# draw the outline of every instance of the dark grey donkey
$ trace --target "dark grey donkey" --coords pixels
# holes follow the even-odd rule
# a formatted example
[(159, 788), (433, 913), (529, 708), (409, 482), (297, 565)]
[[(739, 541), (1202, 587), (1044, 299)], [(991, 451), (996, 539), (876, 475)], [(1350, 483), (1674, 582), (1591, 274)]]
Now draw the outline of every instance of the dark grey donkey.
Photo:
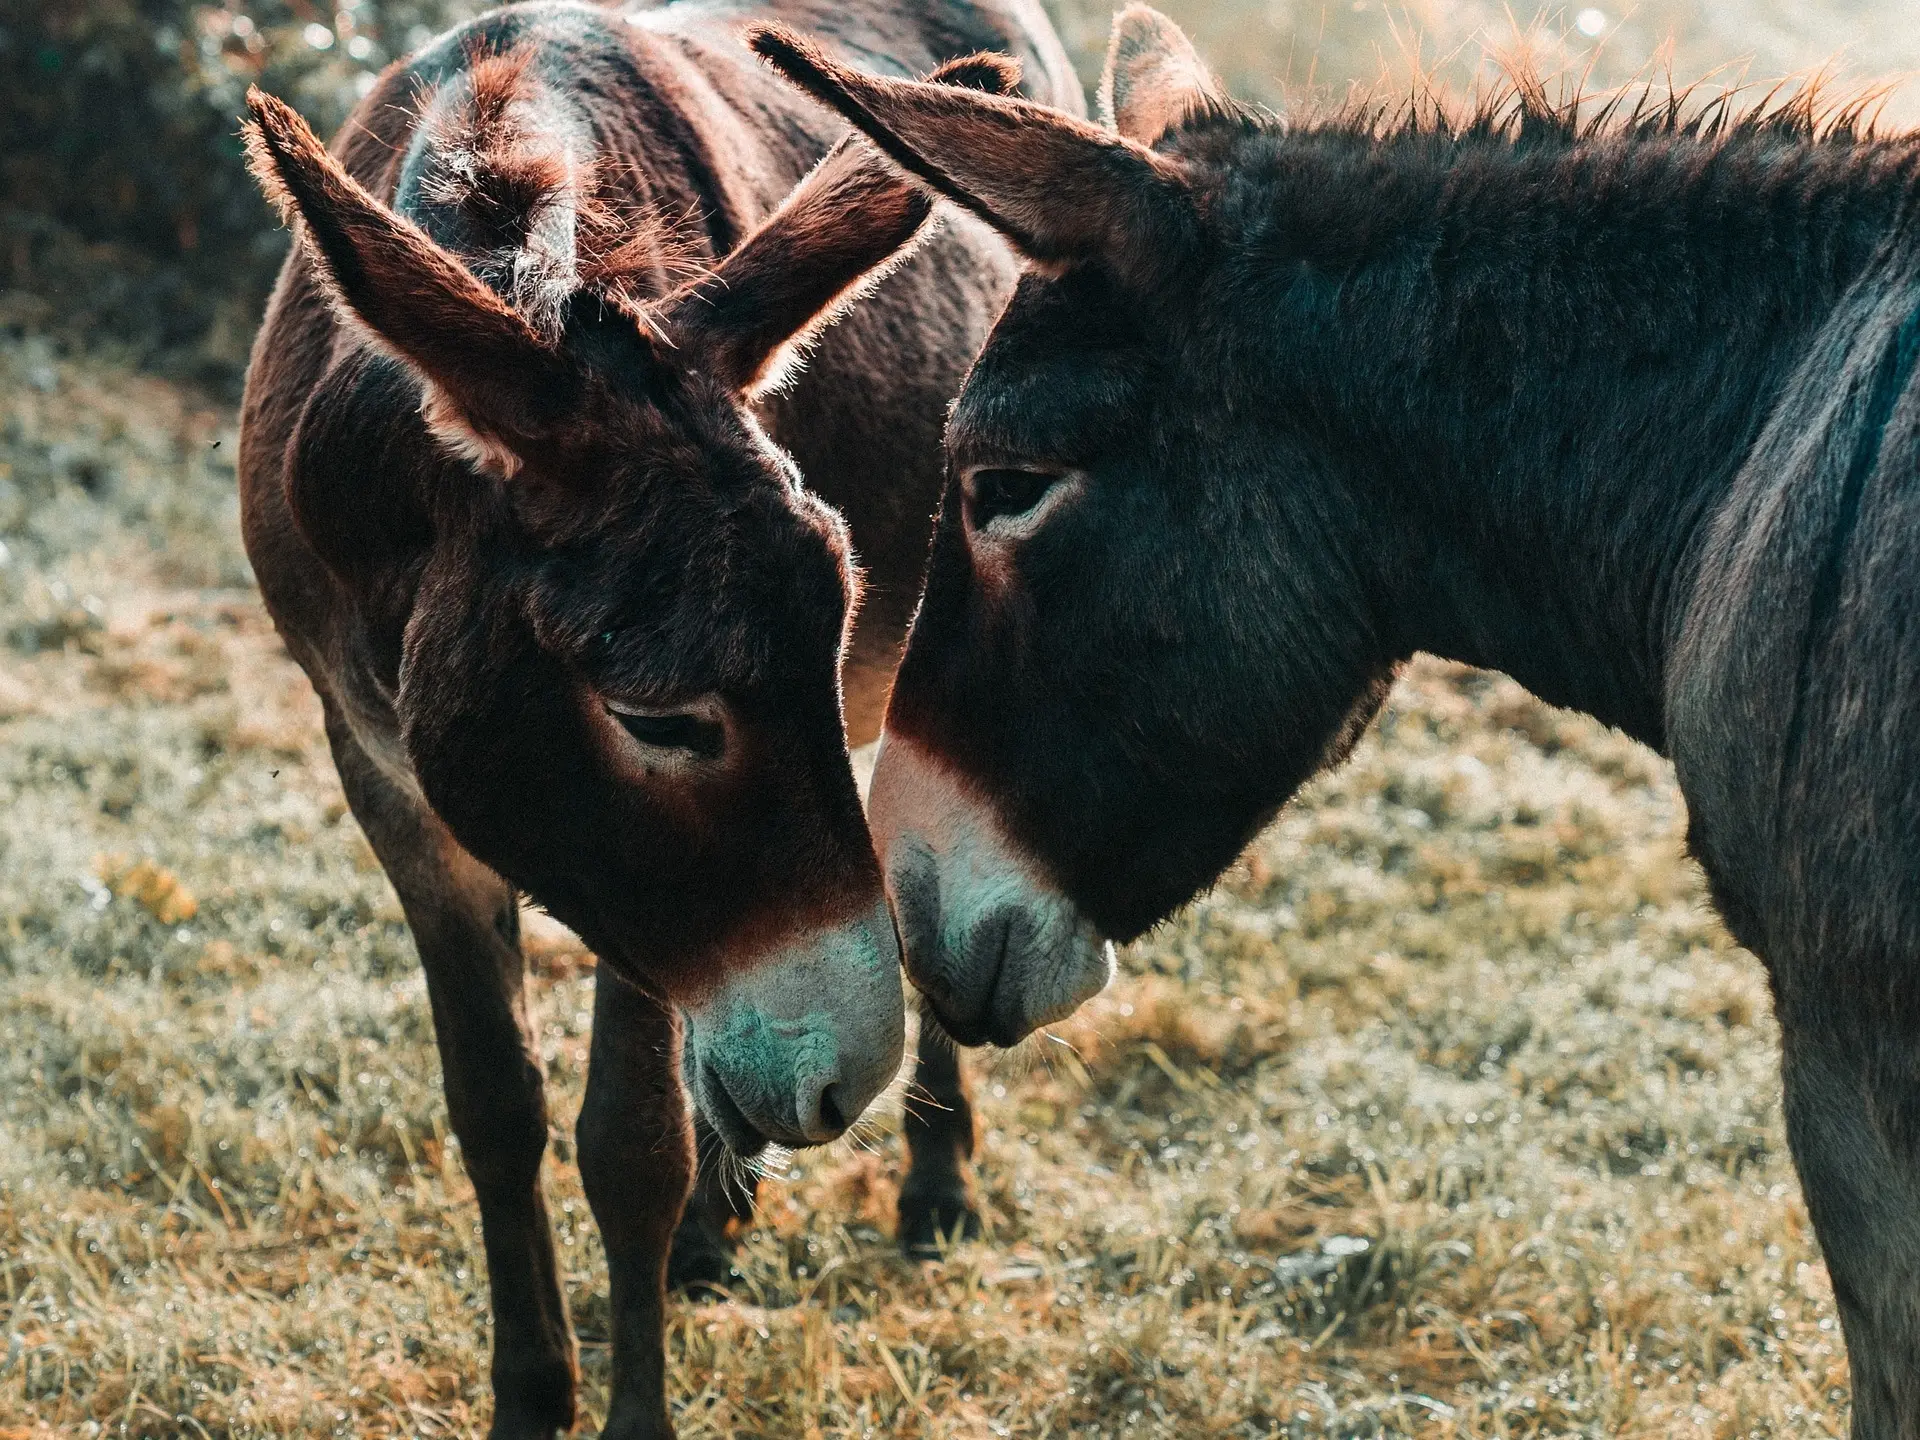
[(1421, 650), (1508, 672), (1549, 702), (1586, 710), (1672, 757), (1692, 812), (1691, 843), (1729, 927), (1767, 963), (1783, 1028), (1787, 1128), (1845, 1324), (1858, 1440), (1920, 1437), (1920, 218), (1920, 140), (1861, 135), (1853, 116), (1794, 102), (1741, 117), (1545, 106), (1526, 83), (1508, 109), (1467, 122), (1350, 120), (1286, 127), (1225, 100), (1173, 25), (1139, 7), (1117, 23), (1098, 127), (1037, 105), (852, 73), (785, 35), (761, 35), (760, 51), (862, 129), (905, 171), (996, 226), (1032, 263), (958, 400), (947, 438), (950, 475), (926, 592), (894, 690), (874, 784), (873, 818), (915, 980), (957, 1037), (1007, 1043), (1071, 1009), (1105, 979), (1105, 940), (1135, 937), (1208, 884), (1308, 776), (1343, 757), (1403, 659)]

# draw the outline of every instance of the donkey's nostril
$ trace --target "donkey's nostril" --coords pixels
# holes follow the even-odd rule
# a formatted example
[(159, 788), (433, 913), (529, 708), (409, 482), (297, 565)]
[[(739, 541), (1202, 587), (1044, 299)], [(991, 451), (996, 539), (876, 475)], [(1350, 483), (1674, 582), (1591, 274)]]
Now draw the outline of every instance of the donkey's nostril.
[(849, 1115), (850, 1100), (838, 1075), (830, 1070), (827, 1074), (815, 1074), (801, 1080), (796, 1097), (796, 1121), (806, 1144), (823, 1144), (838, 1138), (859, 1113), (856, 1106)]
[(818, 1101), (819, 1113), (818, 1119), (820, 1128), (824, 1131), (839, 1134), (845, 1131), (849, 1123), (842, 1110), (838, 1085), (829, 1084), (821, 1093)]

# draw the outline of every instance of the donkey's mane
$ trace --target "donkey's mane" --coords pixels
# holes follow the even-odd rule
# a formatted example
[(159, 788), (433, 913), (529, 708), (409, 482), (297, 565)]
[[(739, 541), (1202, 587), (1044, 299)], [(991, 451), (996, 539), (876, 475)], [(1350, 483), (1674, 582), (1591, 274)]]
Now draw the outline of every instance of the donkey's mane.
[[(1622, 247), (1642, 254), (1678, 234), (1660, 215), (1716, 216), (1690, 239), (1737, 259), (1749, 281), (1761, 265), (1783, 277), (1804, 265), (1848, 267), (1880, 242), (1905, 214), (1920, 215), (1920, 132), (1881, 132), (1876, 123), (1888, 88), (1841, 91), (1810, 74), (1759, 92), (1701, 84), (1678, 87), (1649, 80), (1608, 92), (1588, 90), (1579, 79), (1509, 62), (1502, 79), (1470, 96), (1427, 82), (1384, 98), (1375, 90), (1282, 116), (1230, 101), (1208, 99), (1186, 116), (1161, 144), (1212, 173), (1222, 213), (1235, 212), (1288, 255), (1337, 269), (1397, 249), (1409, 232), (1445, 214), (1455, 236), (1471, 232), (1497, 242), (1517, 208), (1529, 211), (1531, 225), (1559, 224), (1591, 252), (1598, 224)], [(1636, 168), (1630, 204), (1619, 201), (1609, 165), (1588, 166), (1583, 157), (1604, 150), (1649, 162)], [(1482, 259), (1527, 268), (1521, 252), (1491, 242), (1476, 250)], [(1759, 238), (1772, 225), (1799, 236), (1776, 245)]]
[(1210, 95), (1197, 102), (1175, 129), (1194, 139), (1211, 132), (1282, 132), (1372, 143), (1424, 141), (1458, 146), (1567, 149), (1597, 139), (1686, 140), (1713, 145), (1769, 140), (1844, 147), (1912, 136), (1890, 135), (1880, 129), (1881, 112), (1897, 85), (1836, 86), (1820, 71), (1788, 75), (1755, 94), (1751, 86), (1645, 79), (1607, 90), (1590, 90), (1585, 75), (1544, 71), (1524, 60), (1508, 59), (1497, 81), (1462, 95), (1429, 76), (1390, 96), (1378, 85), (1356, 87), (1346, 98), (1331, 101), (1308, 99), (1285, 115), (1223, 96)]
[(549, 210), (567, 201), (575, 179), (573, 159), (566, 153), (563, 136), (538, 134), (526, 122), (525, 105), (535, 97), (528, 75), (534, 51), (524, 46), (505, 53), (470, 52), (464, 88), (442, 87), (426, 110), (425, 125), (432, 167), (421, 182), (424, 199), (461, 215), (479, 235), (503, 245), (520, 245)]
[(452, 231), (451, 241), (474, 272), (511, 302), (538, 330), (556, 335), (571, 297), (583, 290), (632, 306), (706, 268), (699, 251), (697, 216), (666, 213), (646, 198), (646, 187), (628, 169), (593, 151), (586, 131), (550, 101), (535, 71), (536, 48), (526, 43), (503, 51), (471, 48), (462, 77), (426, 93), (420, 100), (425, 147), (419, 195)]

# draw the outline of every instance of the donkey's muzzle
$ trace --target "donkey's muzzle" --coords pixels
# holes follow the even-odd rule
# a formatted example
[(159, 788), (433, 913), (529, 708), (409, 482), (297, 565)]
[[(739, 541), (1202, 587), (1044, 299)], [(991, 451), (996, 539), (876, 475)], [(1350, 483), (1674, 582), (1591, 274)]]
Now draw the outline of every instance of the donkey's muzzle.
[(907, 971), (948, 1033), (960, 1044), (1010, 1047), (1047, 1024), (1065, 1018), (1109, 983), (1113, 962), (1111, 948), (1063, 897), (1041, 891), (1022, 893), (1003, 883), (980, 891), (943, 885), (940, 857), (923, 844), (910, 839), (894, 847), (889, 882), (907, 954)]
[(1107, 985), (1113, 973), (1113, 949), (1067, 897), (1050, 885), (1004, 836), (990, 813), (909, 744), (888, 737), (875, 769), (873, 819), (906, 954), (906, 971), (948, 1033), (960, 1043), (1011, 1046), (1045, 1025), (1064, 1018)]
[(899, 1073), (906, 1044), (899, 941), (884, 901), (859, 920), (810, 935), (723, 983), (705, 1003), (688, 1009), (687, 1082), (700, 1109), (735, 1153), (751, 1155), (770, 1142), (796, 1148), (829, 1142), (845, 1132)]

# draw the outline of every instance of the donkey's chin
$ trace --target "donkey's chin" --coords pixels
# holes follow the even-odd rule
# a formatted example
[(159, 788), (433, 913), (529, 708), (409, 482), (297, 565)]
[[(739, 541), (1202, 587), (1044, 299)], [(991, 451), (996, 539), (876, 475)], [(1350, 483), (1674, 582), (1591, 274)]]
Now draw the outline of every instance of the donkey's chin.
[(734, 1153), (749, 1157), (773, 1142), (793, 1149), (830, 1142), (846, 1131), (899, 1072), (906, 1044), (899, 941), (886, 905), (881, 901), (861, 919), (810, 935), (731, 975), (700, 1003), (687, 1007), (687, 1082), (696, 1103)]
[(1110, 983), (1114, 970), (1113, 946), (1062, 897), (1041, 893), (1013, 899), (999, 886), (989, 899), (941, 889), (930, 873), (932, 855), (908, 846), (905, 861), (894, 873), (896, 904), (909, 957), (908, 972), (947, 1034), (963, 1045), (993, 1044), (1007, 1049), (1048, 1024), (1066, 1018)]
[(884, 851), (889, 887), (907, 956), (907, 971), (945, 1030), (960, 1044), (1012, 1046), (1043, 1026), (1066, 1017), (1110, 983), (1114, 967), (1113, 947), (1070, 899), (1046, 882), (1005, 835), (989, 809), (915, 744), (890, 735), (882, 744), (873, 782), (873, 822)]
[(751, 1123), (717, 1075), (704, 1065), (698, 1063), (689, 1066), (684, 1079), (697, 1107), (732, 1155), (744, 1160), (754, 1159), (774, 1143)]

